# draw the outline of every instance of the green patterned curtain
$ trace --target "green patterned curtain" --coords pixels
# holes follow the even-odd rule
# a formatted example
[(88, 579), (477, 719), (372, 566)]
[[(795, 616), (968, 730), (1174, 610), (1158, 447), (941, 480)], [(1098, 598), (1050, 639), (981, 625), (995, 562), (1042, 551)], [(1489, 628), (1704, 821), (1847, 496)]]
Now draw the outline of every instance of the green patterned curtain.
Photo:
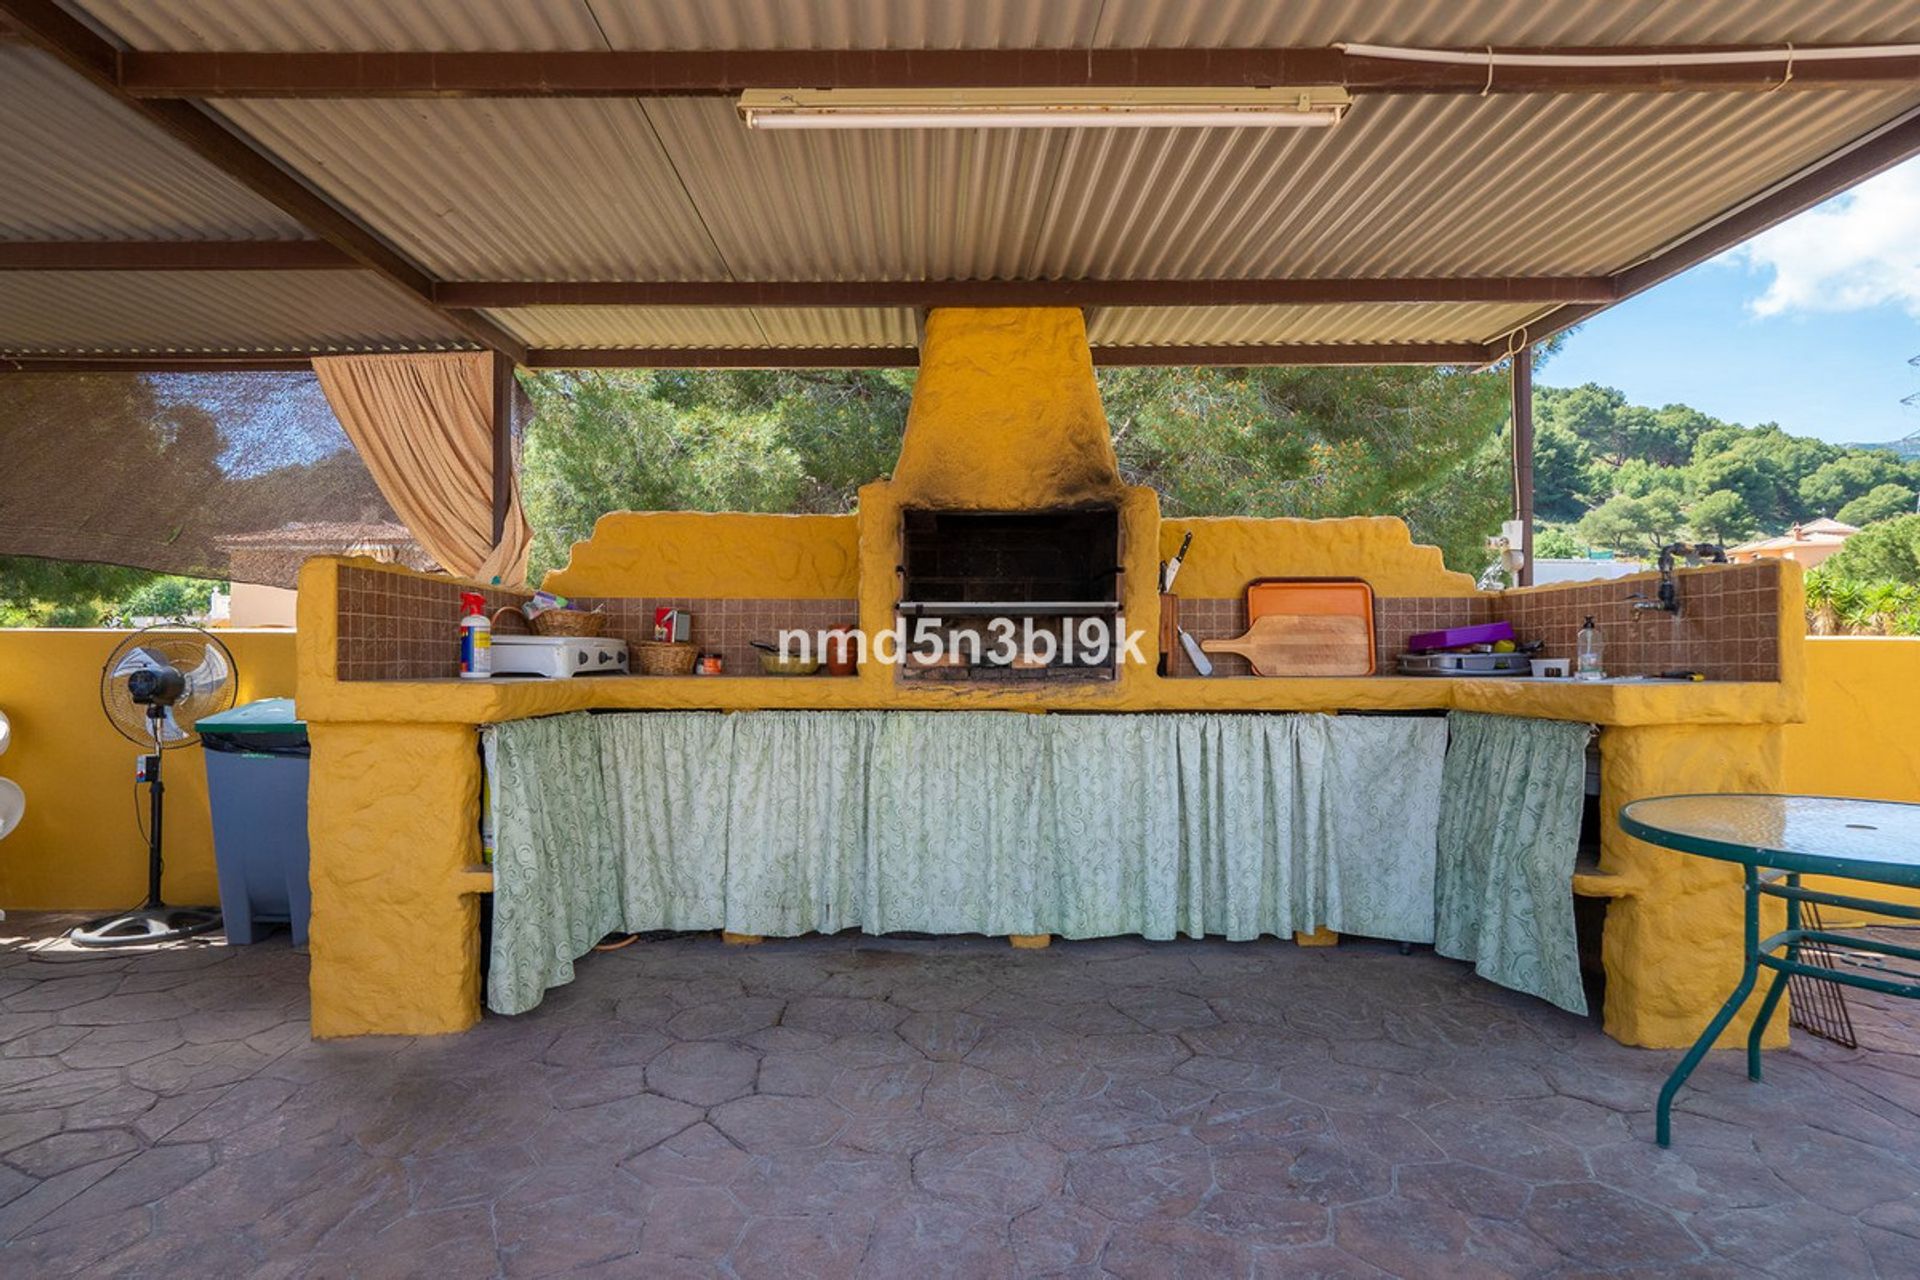
[(708, 849), (708, 875), (724, 855), (724, 927), (732, 932), (769, 936), (794, 936), (869, 926), (867, 778), (882, 717), (877, 713), (762, 712), (720, 718), (731, 731), (731, 768), (716, 760), (711, 773), (713, 789), (730, 791), (725, 838)]
[(497, 871), (489, 1007), (504, 1013), (531, 1008), (544, 988), (571, 980), (572, 961), (608, 931), (717, 929), (773, 936), (839, 931), (1172, 937), (1209, 935), (1243, 939), (1330, 927), (1340, 932), (1413, 941), (1433, 939), (1435, 863), (1447, 726), (1440, 718), (1254, 714), (1028, 715), (1002, 713), (753, 712), (580, 715), (494, 725), (484, 734), (493, 774), (495, 840), (514, 868)]
[(1578, 847), (1589, 725), (1457, 712), (1447, 717), (1450, 736), (1439, 825), (1439, 860), (1435, 893), (1435, 945), (1440, 954), (1471, 962), (1481, 977), (1583, 1015), (1587, 1009), (1578, 963), (1571, 884)]
[(618, 893), (624, 855), (600, 767), (601, 741), (595, 717), (578, 714), (512, 722), (484, 731), (482, 745), (490, 779), (490, 826), (494, 834), (492, 942), (487, 987), (487, 1007), (501, 1013), (521, 1013), (538, 1005), (546, 989), (572, 981), (574, 961), (626, 919)]

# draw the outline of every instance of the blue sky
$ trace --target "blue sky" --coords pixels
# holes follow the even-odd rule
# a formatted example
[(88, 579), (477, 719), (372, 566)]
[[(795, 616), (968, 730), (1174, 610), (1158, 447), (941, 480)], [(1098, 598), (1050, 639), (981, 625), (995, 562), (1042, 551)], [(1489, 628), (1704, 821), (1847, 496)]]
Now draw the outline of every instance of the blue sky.
[(1902, 397), (1920, 392), (1920, 369), (1907, 361), (1920, 353), (1920, 161), (1912, 161), (1586, 323), (1539, 369), (1538, 382), (1556, 387), (1592, 381), (1620, 388), (1631, 401), (1655, 406), (1682, 401), (1722, 419), (1750, 424), (1772, 420), (1790, 431), (1837, 442), (1894, 440), (1920, 431), (1920, 408), (1901, 404)]

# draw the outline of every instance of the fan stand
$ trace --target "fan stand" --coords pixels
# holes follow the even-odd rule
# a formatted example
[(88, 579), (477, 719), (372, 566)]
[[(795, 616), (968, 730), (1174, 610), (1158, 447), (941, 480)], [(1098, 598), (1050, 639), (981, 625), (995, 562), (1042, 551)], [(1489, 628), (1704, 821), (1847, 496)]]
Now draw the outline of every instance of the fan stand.
[(144, 759), (144, 772), (149, 785), (148, 898), (140, 908), (89, 922), (70, 931), (68, 938), (78, 946), (96, 948), (147, 945), (182, 939), (214, 930), (223, 922), (218, 909), (169, 906), (161, 899), (163, 793), (160, 764), (164, 753), (160, 729), (167, 708), (154, 703), (146, 710), (154, 736), (154, 751)]

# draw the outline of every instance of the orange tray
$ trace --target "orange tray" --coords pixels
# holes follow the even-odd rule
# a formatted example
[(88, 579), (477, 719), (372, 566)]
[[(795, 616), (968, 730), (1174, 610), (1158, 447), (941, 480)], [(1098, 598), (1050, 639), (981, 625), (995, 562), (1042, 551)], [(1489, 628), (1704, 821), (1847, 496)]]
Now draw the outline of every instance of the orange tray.
[(1350, 616), (1363, 619), (1366, 631), (1366, 675), (1375, 673), (1373, 599), (1370, 584), (1359, 579), (1313, 579), (1267, 578), (1255, 580), (1248, 585), (1246, 597), (1248, 625), (1264, 616)]

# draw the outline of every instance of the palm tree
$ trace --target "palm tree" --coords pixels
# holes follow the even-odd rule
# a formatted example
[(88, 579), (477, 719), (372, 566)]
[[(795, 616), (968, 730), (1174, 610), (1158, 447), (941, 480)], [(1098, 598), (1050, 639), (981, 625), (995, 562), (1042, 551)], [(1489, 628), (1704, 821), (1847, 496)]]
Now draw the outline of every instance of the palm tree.
[(1863, 604), (1865, 627), (1869, 634), (1893, 635), (1895, 620), (1911, 602), (1913, 588), (1898, 583), (1884, 582), (1875, 584), (1865, 589)]
[(1859, 583), (1845, 578), (1832, 582), (1831, 593), (1832, 610), (1837, 621), (1836, 634), (1858, 634), (1864, 627), (1866, 595), (1865, 588)]
[(1835, 634), (1839, 626), (1834, 604), (1835, 579), (1825, 568), (1816, 567), (1805, 574), (1804, 583), (1808, 633), (1817, 636), (1829, 636)]

